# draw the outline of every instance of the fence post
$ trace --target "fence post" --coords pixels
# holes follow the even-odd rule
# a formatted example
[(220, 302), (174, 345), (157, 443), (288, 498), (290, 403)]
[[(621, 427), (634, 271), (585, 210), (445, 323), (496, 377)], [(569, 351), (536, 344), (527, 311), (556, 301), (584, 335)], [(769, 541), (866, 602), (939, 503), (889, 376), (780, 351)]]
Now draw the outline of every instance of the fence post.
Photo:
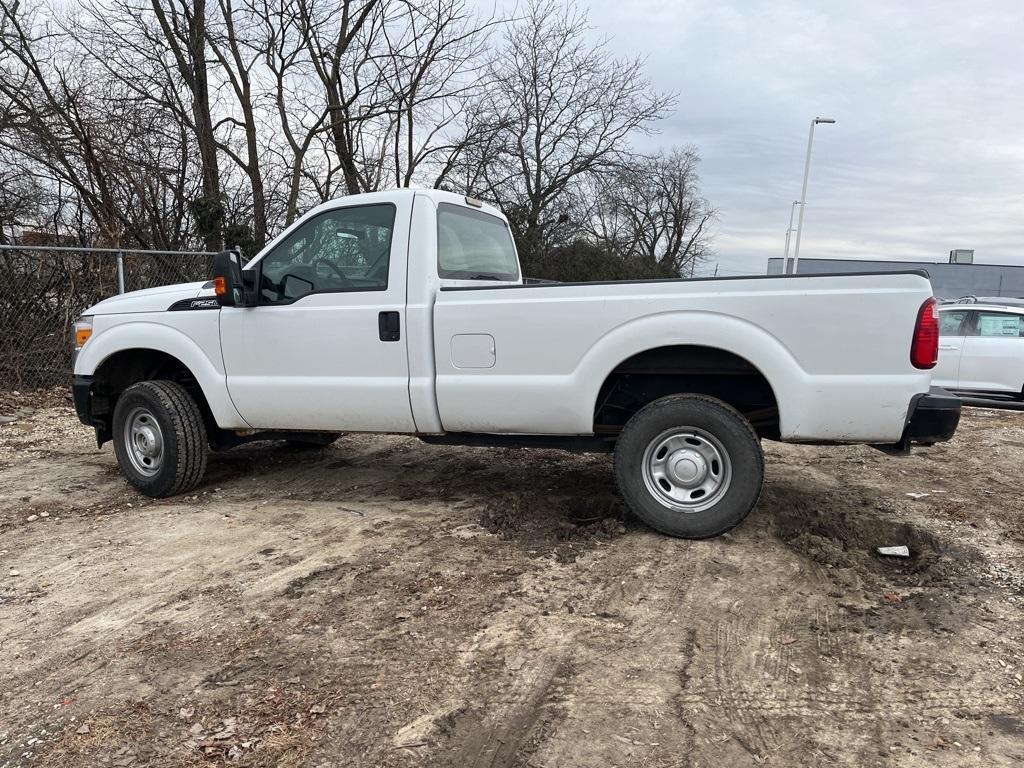
[(118, 293), (121, 294), (125, 293), (124, 264), (122, 251), (119, 249), (116, 255), (116, 267), (117, 275)]

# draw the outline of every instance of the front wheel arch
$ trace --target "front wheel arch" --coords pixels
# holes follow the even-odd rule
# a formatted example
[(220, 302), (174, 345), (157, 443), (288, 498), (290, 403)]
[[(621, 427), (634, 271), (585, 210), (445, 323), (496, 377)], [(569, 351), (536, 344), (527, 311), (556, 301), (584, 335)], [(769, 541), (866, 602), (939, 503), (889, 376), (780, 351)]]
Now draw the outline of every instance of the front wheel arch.
[(195, 375), (186, 364), (169, 353), (149, 348), (132, 348), (119, 351), (105, 358), (95, 370), (90, 390), (92, 422), (98, 431), (98, 443), (102, 445), (113, 437), (113, 417), (120, 395), (130, 387), (140, 382), (161, 380), (174, 382), (183, 387), (199, 409), (202, 416), (206, 433), (212, 440), (221, 432), (204, 392)]

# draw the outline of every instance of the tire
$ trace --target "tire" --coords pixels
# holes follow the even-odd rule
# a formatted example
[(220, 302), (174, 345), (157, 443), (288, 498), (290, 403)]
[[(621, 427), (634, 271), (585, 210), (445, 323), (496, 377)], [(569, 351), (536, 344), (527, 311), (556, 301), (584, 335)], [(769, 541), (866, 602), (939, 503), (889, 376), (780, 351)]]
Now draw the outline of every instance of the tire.
[(320, 449), (329, 446), (343, 435), (340, 433), (310, 433), (308, 437), (304, 437), (301, 439), (290, 439), (286, 440), (286, 444), (291, 450), (300, 451), (304, 451)]
[(173, 381), (142, 381), (126, 389), (118, 399), (113, 418), (113, 440), (115, 453), (122, 472), (130, 484), (144, 495), (156, 498), (174, 496), (194, 488), (201, 480), (205, 472), (207, 457), (207, 436), (202, 414), (197, 404), (182, 386)]
[(763, 481), (763, 455), (758, 437), (748, 420), (728, 404), (709, 396), (686, 394), (665, 397), (648, 404), (631, 418), (622, 430), (615, 449), (615, 476), (621, 494), (634, 513), (649, 526), (668, 535), (690, 539), (701, 539), (719, 535), (733, 528), (747, 516), (759, 498)]

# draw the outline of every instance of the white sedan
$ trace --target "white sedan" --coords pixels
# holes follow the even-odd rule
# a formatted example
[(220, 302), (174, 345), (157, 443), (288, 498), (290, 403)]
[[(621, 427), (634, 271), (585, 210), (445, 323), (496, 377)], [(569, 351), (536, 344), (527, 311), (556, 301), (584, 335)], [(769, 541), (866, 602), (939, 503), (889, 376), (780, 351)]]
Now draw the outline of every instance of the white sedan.
[(938, 361), (933, 373), (933, 384), (967, 396), (1005, 400), (1024, 400), (1024, 307), (993, 304), (949, 304), (939, 307), (940, 333)]

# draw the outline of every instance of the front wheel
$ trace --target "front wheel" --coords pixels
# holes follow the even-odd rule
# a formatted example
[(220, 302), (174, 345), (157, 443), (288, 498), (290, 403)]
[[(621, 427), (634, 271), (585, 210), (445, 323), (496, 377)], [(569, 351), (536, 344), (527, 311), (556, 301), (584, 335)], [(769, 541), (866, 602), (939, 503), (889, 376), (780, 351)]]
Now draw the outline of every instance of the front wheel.
[(202, 413), (194, 400), (183, 387), (175, 382), (161, 380), (140, 382), (126, 389), (118, 399), (113, 416), (113, 438), (115, 454), (122, 472), (131, 485), (145, 495), (159, 498), (172, 496), (190, 490), (200, 482), (205, 471), (207, 456), (207, 438)]
[(650, 403), (634, 415), (623, 428), (615, 449), (615, 473), (620, 492), (634, 513), (651, 527), (669, 535), (693, 539), (712, 537), (726, 532), (743, 520), (757, 502), (763, 482), (763, 456), (758, 438), (749, 421), (733, 408), (722, 401), (707, 396), (686, 394), (669, 396)]

